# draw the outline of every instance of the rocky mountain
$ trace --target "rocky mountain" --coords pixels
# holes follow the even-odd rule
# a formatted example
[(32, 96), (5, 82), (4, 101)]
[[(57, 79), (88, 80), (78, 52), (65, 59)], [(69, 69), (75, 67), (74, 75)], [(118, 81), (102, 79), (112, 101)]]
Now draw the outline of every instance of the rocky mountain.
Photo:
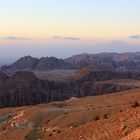
[(8, 72), (24, 71), (35, 71), (35, 70), (39, 71), (37, 70), (42, 71), (48, 70), (61, 69), (66, 69), (70, 68), (70, 64), (69, 63), (64, 61), (65, 60), (54, 58), (56, 57), (43, 57), (39, 59), (38, 58), (34, 58), (30, 56), (27, 56), (23, 57), (16, 61), (16, 62), (9, 66), (3, 66), (1, 69), (1, 71)]
[(79, 54), (81, 55), (76, 55), (69, 58), (65, 59), (65, 61), (70, 63), (71, 64), (73, 68), (75, 68), (79, 69), (87, 67), (91, 67), (95, 70), (103, 69), (103, 71), (106, 67), (107, 69), (107, 65), (103, 60), (96, 56), (92, 54), (91, 55), (89, 54)]
[(38, 62), (39, 61), (38, 58), (34, 58), (30, 56), (26, 56), (21, 58), (11, 65), (7, 66), (4, 66), (0, 69), (3, 71), (11, 72), (12, 71), (16, 71), (27, 70), (31, 71), (29, 70), (34, 70), (35, 69)]
[(76, 55), (66, 59), (65, 61), (70, 63), (74, 68), (78, 68), (90, 67), (94, 70), (105, 70), (105, 69), (109, 70), (126, 71), (140, 70), (140, 52), (135, 52), (137, 53), (110, 53), (92, 54), (84, 54)]
[(69, 69), (70, 68), (70, 64), (69, 63), (64, 61), (65, 60), (54, 58), (56, 57), (45, 57), (47, 58), (44, 57), (42, 58), (40, 58), (36, 66), (35, 70), (42, 71), (48, 70), (61, 69)]
[(138, 52), (134, 53), (111, 53), (91, 54), (84, 54), (76, 55), (66, 59), (60, 59), (53, 57), (43, 57), (39, 59), (38, 58), (34, 58), (30, 56), (26, 56), (21, 58), (11, 65), (9, 66), (3, 66), (1, 69), (1, 71), (7, 72), (24, 71), (44, 71), (51, 70), (70, 69), (80, 69), (88, 67), (95, 71), (100, 70), (104, 71), (105, 70), (127, 71), (139, 71), (140, 69), (140, 53)]
[(138, 79), (139, 76), (140, 78), (140, 73), (123, 73), (107, 71), (103, 71), (93, 72), (89, 73), (83, 77), (81, 79), (64, 82), (56, 81), (41, 80), (35, 77), (35, 76), (32, 72), (20, 71), (22, 72), (17, 72), (13, 75), (12, 76), (8, 76), (4, 73), (0, 73), (0, 107), (3, 108), (3, 107), (20, 106), (31, 105), (43, 103), (47, 103), (53, 101), (63, 100), (68, 99), (72, 97), (79, 97), (92, 96), (110, 93), (115, 92), (136, 88), (138, 86), (119, 84), (117, 84), (113, 82), (107, 82), (107, 80), (122, 79)]

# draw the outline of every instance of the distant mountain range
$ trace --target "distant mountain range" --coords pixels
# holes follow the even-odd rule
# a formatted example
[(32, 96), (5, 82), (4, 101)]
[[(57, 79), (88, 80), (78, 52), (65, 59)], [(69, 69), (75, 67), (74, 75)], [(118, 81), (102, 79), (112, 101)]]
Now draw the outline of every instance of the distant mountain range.
[(25, 71), (45, 71), (50, 70), (69, 69), (79, 69), (89, 67), (96, 71), (97, 70), (108, 70), (127, 71), (139, 71), (140, 69), (140, 52), (135, 52), (137, 53), (110, 53), (90, 54), (82, 54), (76, 55), (66, 59), (60, 59), (53, 57), (44, 57), (40, 58), (40, 59), (29, 56), (26, 56), (21, 58), (14, 63), (8, 66), (2, 66), (0, 70), (4, 72), (8, 72)]
[(66, 69), (70, 68), (70, 64), (69, 63), (64, 61), (65, 60), (54, 58), (56, 57), (48, 57), (44, 58), (46, 57), (39, 58), (41, 59), (30, 57), (32, 56), (26, 56), (21, 58), (11, 65), (7, 66), (4, 66), (0, 69), (3, 71), (9, 72), (14, 71), (35, 71), (33, 70), (42, 71), (48, 70), (61, 69)]
[(140, 70), (140, 52), (135, 52), (137, 53), (110, 53), (92, 54), (82, 54), (73, 56), (65, 60), (65, 61), (70, 63), (74, 68), (78, 68), (90, 67), (94, 69), (92, 70), (105, 70), (103, 69), (110, 70), (121, 70), (119, 71), (128, 70)]

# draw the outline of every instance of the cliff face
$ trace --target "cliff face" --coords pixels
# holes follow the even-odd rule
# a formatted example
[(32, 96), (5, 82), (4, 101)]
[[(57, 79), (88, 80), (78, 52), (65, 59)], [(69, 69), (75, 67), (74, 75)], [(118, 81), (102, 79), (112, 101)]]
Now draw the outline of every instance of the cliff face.
[(69, 99), (71, 97), (78, 97), (91, 96), (109, 93), (114, 92), (116, 92), (128, 89), (134, 88), (136, 87), (132, 86), (117, 85), (113, 83), (108, 83), (104, 82), (100, 83), (95, 83), (98, 81), (102, 81), (114, 79), (119, 78), (132, 78), (139, 77), (135, 75), (133, 76), (129, 74), (127, 74), (122, 76), (120, 73), (110, 72), (93, 72), (87, 75), (80, 79), (66, 82), (57, 82), (37, 79), (32, 72), (27, 72), (23, 71), (25, 72), (16, 72), (13, 76), (9, 77), (2, 73), (0, 73), (0, 107), (6, 107), (17, 106), (30, 105), (42, 103), (47, 103), (52, 101)]

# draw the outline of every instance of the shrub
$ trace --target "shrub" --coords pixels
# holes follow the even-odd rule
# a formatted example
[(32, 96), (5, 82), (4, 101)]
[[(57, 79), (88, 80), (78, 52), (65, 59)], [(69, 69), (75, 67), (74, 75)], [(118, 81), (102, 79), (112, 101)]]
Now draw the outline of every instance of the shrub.
[(68, 112), (64, 112), (65, 115), (69, 113)]
[(108, 114), (104, 114), (103, 117), (105, 119), (109, 118), (108, 117)]
[(122, 110), (119, 111), (120, 113), (124, 111)]
[(139, 104), (136, 100), (132, 106), (134, 108), (139, 107)]
[(53, 135), (51, 132), (48, 136), (49, 136), (49, 137)]
[(43, 131), (40, 129), (34, 128), (36, 129), (31, 130), (25, 137), (25, 140), (35, 140), (42, 139), (43, 135)]
[(100, 120), (99, 116), (97, 114), (94, 118), (94, 121), (96, 121)]

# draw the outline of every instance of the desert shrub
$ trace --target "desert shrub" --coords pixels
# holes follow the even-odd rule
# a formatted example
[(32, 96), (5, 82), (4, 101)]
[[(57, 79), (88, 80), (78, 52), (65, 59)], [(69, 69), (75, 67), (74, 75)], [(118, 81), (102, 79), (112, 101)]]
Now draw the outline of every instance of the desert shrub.
[(53, 107), (62, 108), (67, 106), (67, 104), (63, 103), (51, 103), (53, 104), (49, 104)]
[(8, 113), (0, 115), (0, 123), (2, 123), (9, 120), (10, 118), (14, 116), (14, 114), (12, 113)]
[(99, 114), (98, 116), (97, 114), (94, 118), (94, 121), (96, 121), (100, 120)]
[(53, 135), (51, 132), (49, 135), (49, 137)]
[(35, 129), (31, 130), (25, 137), (25, 140), (37, 140), (42, 138), (43, 136), (43, 131), (40, 129)]
[(107, 113), (103, 115), (103, 118), (106, 119), (108, 118), (108, 114)]
[(85, 118), (83, 117), (81, 117), (77, 120), (71, 121), (68, 125), (68, 126), (77, 127), (86, 123), (87, 122)]
[(33, 119), (33, 127), (36, 128), (41, 126), (43, 122), (43, 121), (45, 118), (45, 113), (41, 112), (39, 112)]
[(51, 121), (49, 120), (48, 120), (44, 123), (47, 124)]
[(68, 112), (64, 112), (65, 115), (69, 113)]
[(134, 108), (139, 107), (140, 105), (136, 100), (132, 106)]
[(58, 129), (57, 134), (61, 133), (61, 130), (59, 130)]
[(119, 111), (120, 113), (124, 111), (122, 110)]

